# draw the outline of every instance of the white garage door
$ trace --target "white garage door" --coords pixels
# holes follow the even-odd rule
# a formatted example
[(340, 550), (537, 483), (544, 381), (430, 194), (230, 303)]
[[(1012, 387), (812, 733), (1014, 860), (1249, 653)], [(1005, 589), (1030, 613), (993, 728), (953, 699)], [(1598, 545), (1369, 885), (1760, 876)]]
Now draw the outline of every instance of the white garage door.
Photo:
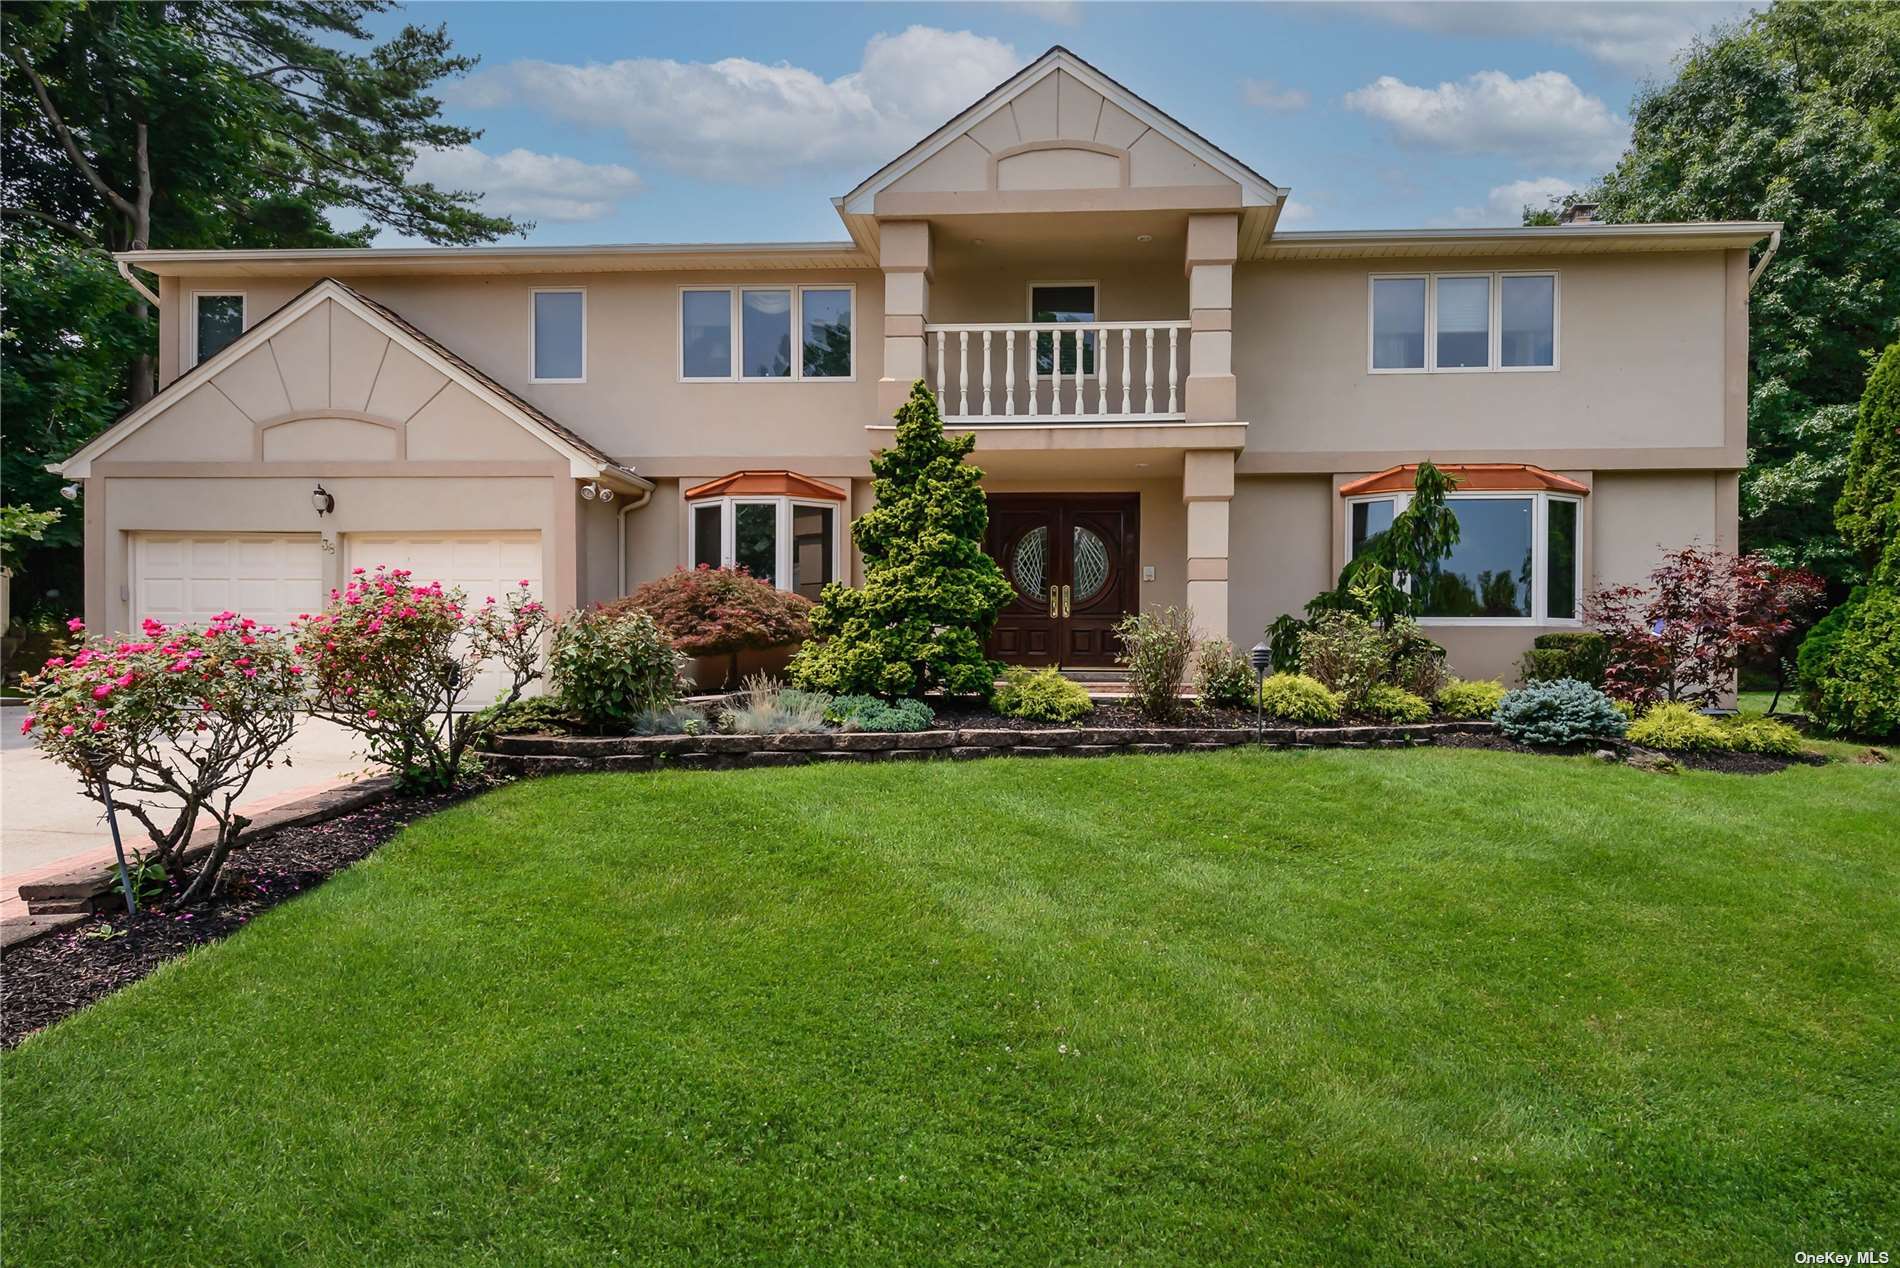
[[(501, 602), (526, 579), (535, 598), (542, 598), (542, 552), (539, 533), (408, 535), (352, 534), (344, 536), (346, 566), (372, 571), (379, 565), (411, 570), (415, 583), (442, 582), (445, 588), (461, 588), (473, 605), (481, 605), (489, 595)], [(473, 708), (491, 703), (508, 685), (500, 672), (492, 669), (483, 671), (468, 702)]]
[(282, 629), (299, 615), (320, 610), (324, 601), (323, 561), (318, 535), (215, 535), (151, 533), (132, 537), (132, 625), (136, 631), (149, 616), (167, 624), (204, 623), (219, 612), (230, 611)]

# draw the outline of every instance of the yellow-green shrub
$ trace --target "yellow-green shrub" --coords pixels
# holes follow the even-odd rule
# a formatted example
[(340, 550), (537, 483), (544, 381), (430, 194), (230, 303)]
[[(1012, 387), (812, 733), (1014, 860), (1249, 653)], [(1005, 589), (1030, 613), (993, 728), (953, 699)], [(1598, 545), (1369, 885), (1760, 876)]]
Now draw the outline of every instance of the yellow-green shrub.
[(1506, 693), (1506, 689), (1500, 682), (1493, 680), (1466, 680), (1454, 678), (1445, 683), (1437, 693), (1436, 700), (1439, 711), (1448, 718), (1463, 720), (1488, 719), (1492, 716)]
[(1630, 742), (1645, 747), (1669, 750), (1700, 752), (1728, 751), (1733, 747), (1728, 730), (1689, 705), (1678, 703), (1665, 703), (1654, 706), (1629, 727), (1627, 737)]
[(1059, 670), (1050, 668), (1032, 671), (1016, 666), (1006, 672), (993, 697), (993, 705), (1001, 716), (1043, 721), (1070, 722), (1092, 711), (1093, 704), (1085, 688), (1063, 676)]
[(1265, 678), (1261, 690), (1261, 709), (1264, 715), (1273, 719), (1305, 725), (1318, 725), (1338, 722), (1340, 715), (1340, 697), (1314, 678), (1299, 674), (1278, 673)]
[(1417, 723), (1427, 721), (1431, 715), (1431, 706), (1424, 698), (1391, 684), (1376, 684), (1368, 690), (1359, 711), (1370, 717), (1396, 723)]
[(1737, 751), (1757, 753), (1785, 757), (1794, 757), (1802, 752), (1802, 736), (1792, 726), (1766, 717), (1733, 718), (1721, 724), (1731, 747)]

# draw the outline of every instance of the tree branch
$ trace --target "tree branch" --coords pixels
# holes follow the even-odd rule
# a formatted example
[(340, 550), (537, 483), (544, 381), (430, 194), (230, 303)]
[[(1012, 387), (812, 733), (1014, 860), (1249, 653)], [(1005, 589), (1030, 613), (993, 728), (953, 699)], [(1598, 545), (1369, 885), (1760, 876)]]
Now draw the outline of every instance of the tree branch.
[(84, 155), (70, 130), (63, 121), (44, 82), (21, 49), (14, 47), (7, 50), (8, 55), (27, 77), (35, 92), (43, 113), (69, 156), (80, 172), (109, 203), (128, 217), (137, 217), (137, 208), (105, 182)]
[(67, 233), (89, 246), (98, 247), (97, 239), (80, 225), (33, 208), (8, 206), (0, 208), (0, 217), (35, 220)]

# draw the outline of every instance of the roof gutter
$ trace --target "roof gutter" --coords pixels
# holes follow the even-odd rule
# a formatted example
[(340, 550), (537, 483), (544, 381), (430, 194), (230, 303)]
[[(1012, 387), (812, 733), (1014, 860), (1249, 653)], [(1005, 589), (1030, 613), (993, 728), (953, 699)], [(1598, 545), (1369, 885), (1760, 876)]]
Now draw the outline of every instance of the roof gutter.
[(1757, 281), (1764, 272), (1775, 255), (1781, 242), (1782, 230), (1778, 227), (1771, 232), (1767, 249), (1751, 271), (1748, 280), (1748, 289), (1751, 294)]
[(114, 256), (117, 270), (126, 283), (155, 308), (162, 306), (158, 295), (149, 290), (135, 275), (128, 261), (121, 256)]

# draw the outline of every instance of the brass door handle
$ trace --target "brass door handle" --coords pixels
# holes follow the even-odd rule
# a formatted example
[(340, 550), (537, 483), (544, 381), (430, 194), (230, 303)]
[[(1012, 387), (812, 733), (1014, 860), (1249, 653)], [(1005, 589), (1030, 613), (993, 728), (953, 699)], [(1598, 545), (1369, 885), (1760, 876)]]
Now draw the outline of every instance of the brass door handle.
[(1049, 588), (1049, 618), (1056, 618), (1060, 615), (1059, 594), (1059, 587), (1052, 584)]
[(1071, 588), (1068, 584), (1061, 587), (1062, 597), (1062, 614), (1065, 618), (1071, 615)]

